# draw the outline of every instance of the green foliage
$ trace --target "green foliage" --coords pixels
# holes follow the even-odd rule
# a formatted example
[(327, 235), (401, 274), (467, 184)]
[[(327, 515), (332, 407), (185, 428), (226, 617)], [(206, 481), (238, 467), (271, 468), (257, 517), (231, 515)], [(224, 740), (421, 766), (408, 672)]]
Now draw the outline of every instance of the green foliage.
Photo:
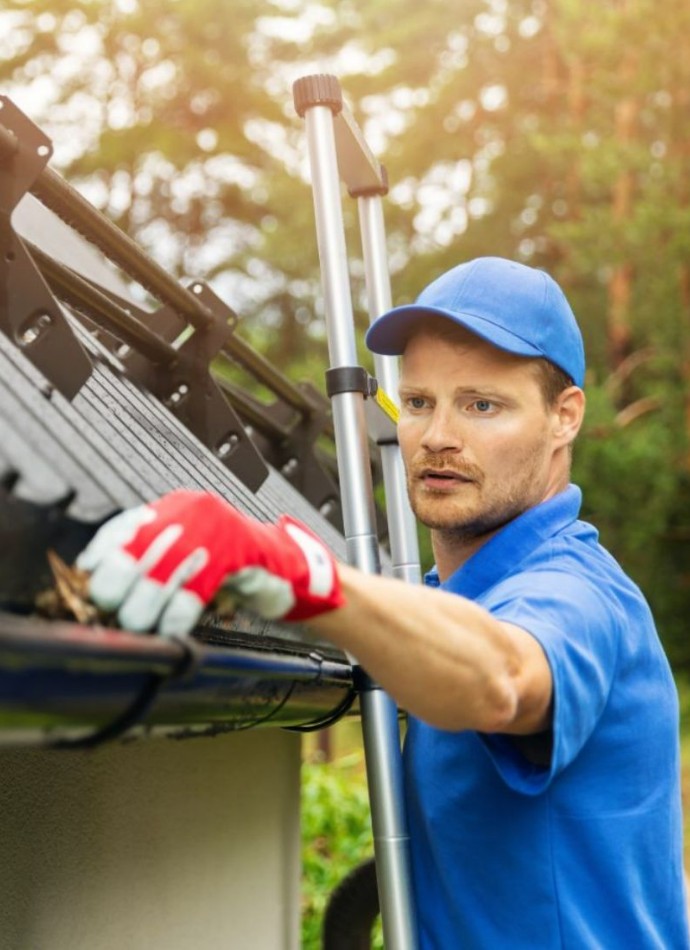
[(629, 382), (629, 388), (645, 394), (627, 405), (640, 411), (639, 417), (619, 411), (616, 405), (617, 387), (593, 382), (588, 386), (588, 412), (584, 429), (575, 447), (573, 479), (584, 489), (583, 517), (597, 525), (603, 542), (643, 590), (653, 608), (660, 634), (672, 661), (677, 668), (690, 665), (690, 653), (686, 628), (689, 562), (687, 541), (690, 536), (690, 483), (683, 463), (689, 449), (678, 416), (682, 409), (671, 377), (656, 379), (653, 365), (637, 373), (648, 377), (640, 382)]
[[(372, 833), (367, 791), (361, 753), (355, 752), (334, 762), (321, 764), (305, 763), (302, 768), (302, 844), (303, 866), (302, 950), (320, 950), (322, 917), (329, 897), (333, 890), (350, 871), (373, 854)], [(383, 946), (378, 935), (372, 944), (374, 948)]]
[(680, 674), (675, 677), (676, 685), (678, 692), (679, 701), (681, 738), (687, 746), (690, 739), (690, 678), (685, 674)]

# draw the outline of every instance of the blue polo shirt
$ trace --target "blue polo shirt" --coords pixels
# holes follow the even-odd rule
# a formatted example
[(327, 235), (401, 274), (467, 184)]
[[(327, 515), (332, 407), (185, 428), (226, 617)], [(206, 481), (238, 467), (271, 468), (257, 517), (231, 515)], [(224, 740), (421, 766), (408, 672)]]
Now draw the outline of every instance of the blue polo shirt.
[[(439, 730), (410, 716), (404, 751), (407, 803), (412, 845), (412, 868), (423, 950), (534, 950), (538, 948), (669, 950), (689, 947), (683, 876), (677, 692), (648, 607), (639, 590), (598, 542), (596, 529), (578, 519), (582, 494), (572, 487), (514, 520), (488, 541), (441, 587), (483, 605), (496, 617), (525, 629), (541, 643), (551, 667), (554, 684), (553, 731), (537, 742), (537, 753), (520, 749), (511, 737)], [(432, 571), (426, 582), (439, 587), (438, 575)]]

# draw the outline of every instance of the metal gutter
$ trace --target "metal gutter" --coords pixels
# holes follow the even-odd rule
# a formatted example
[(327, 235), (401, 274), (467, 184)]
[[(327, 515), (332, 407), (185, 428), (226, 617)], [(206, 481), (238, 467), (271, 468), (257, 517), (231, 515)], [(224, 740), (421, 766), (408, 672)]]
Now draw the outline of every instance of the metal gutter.
[[(183, 641), (0, 612), (0, 745), (27, 744), (59, 745), (79, 742), (131, 712), (145, 694), (148, 702), (115, 737), (163, 734), (176, 738), (214, 734), (269, 725), (309, 730), (326, 725), (348, 712), (355, 696), (351, 666), (343, 655), (308, 643), (200, 628), (194, 639)], [(210, 642), (214, 637), (222, 640), (222, 645)]]

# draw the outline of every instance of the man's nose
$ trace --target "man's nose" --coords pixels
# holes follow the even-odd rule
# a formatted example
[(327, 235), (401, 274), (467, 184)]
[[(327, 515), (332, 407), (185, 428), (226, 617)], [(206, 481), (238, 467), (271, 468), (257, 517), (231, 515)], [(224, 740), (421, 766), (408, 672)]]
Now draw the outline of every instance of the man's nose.
[(463, 440), (460, 426), (455, 414), (437, 407), (429, 418), (428, 423), (423, 436), (422, 443), (425, 449), (430, 452), (436, 453), (462, 450)]

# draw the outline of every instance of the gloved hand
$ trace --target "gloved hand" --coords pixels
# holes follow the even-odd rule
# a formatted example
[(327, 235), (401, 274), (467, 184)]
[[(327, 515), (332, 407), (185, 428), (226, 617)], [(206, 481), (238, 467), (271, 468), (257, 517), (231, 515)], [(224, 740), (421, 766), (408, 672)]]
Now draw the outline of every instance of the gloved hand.
[(244, 515), (215, 494), (182, 490), (167, 494), (156, 502), (125, 511), (104, 524), (77, 559), (77, 567), (90, 573), (89, 596), (102, 610), (115, 612), (123, 628), (139, 632), (156, 628), (165, 636), (189, 633), (206, 607), (222, 586), (238, 605), (246, 606), (267, 619), (303, 620), (344, 604), (334, 559), (325, 546), (303, 524), (284, 515), (276, 525), (262, 524)]

